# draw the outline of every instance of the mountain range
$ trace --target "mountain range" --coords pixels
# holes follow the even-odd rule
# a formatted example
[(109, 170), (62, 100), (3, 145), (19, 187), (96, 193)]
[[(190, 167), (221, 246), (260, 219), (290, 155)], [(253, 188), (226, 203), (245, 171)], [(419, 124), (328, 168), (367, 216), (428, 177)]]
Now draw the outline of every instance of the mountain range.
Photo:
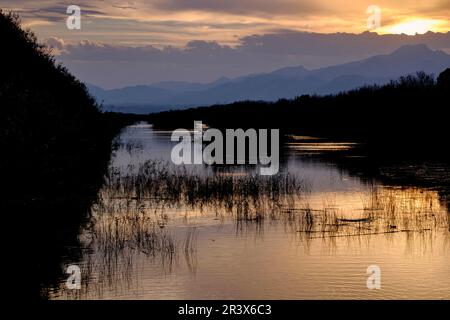
[(171, 109), (180, 109), (195, 106), (231, 103), (235, 101), (248, 100), (254, 100), (275, 101), (281, 98), (292, 98), (304, 94), (316, 94), (321, 95), (337, 93), (366, 85), (386, 83), (401, 76), (410, 74), (420, 71), (437, 75), (443, 70), (450, 66), (450, 55), (442, 51), (432, 50), (425, 45), (409, 45), (401, 47), (390, 54), (373, 56), (367, 59), (339, 65), (312, 70), (308, 70), (301, 66), (287, 67), (268, 73), (254, 74), (232, 79), (223, 77), (211, 83), (201, 83), (173, 81), (160, 82), (149, 85), (132, 86), (118, 89), (106, 90), (94, 85), (88, 84), (89, 91), (106, 110), (111, 111), (137, 113), (148, 113)]

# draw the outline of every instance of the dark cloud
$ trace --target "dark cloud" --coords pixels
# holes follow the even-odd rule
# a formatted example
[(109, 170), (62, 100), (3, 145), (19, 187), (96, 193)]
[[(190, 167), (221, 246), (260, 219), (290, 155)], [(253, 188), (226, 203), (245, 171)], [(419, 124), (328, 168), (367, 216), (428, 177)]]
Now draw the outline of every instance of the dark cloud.
[(280, 0), (276, 1), (272, 0), (190, 0), (155, 0), (152, 4), (154, 8), (170, 11), (193, 11), (218, 12), (236, 14), (248, 14), (252, 15), (259, 14), (265, 14), (269, 15), (278, 14), (287, 14), (291, 15), (295, 13), (300, 14), (309, 14), (327, 11), (326, 6), (322, 5), (317, 1), (309, 0), (305, 0), (301, 1), (297, 0)]
[[(26, 19), (36, 19), (43, 20), (51, 22), (57, 22), (67, 18), (67, 7), (72, 3), (58, 3), (60, 4), (37, 7), (30, 7), (26, 6), (18, 9), (12, 6), (10, 8), (16, 12), (20, 14), (21, 18)], [(105, 16), (105, 13), (94, 6), (88, 4), (80, 5), (81, 11), (83, 15), (88, 16), (94, 15), (99, 16)], [(32, 3), (35, 4), (35, 2)]]
[(84, 81), (110, 88), (168, 80), (197, 81), (210, 81), (222, 76), (235, 77), (251, 73), (266, 72), (286, 66), (302, 65), (313, 68), (347, 62), (393, 51), (403, 45), (424, 43), (433, 49), (448, 49), (450, 45), (450, 33), (435, 33), (429, 32), (423, 35), (410, 36), (404, 35), (378, 35), (374, 33), (350, 34), (343, 33), (327, 34), (291, 32), (243, 37), (237, 47), (232, 47), (212, 41), (203, 41), (197, 40), (188, 42), (186, 46), (181, 48), (169, 46), (159, 48), (152, 46), (133, 47), (103, 44), (86, 41), (76, 44), (65, 44), (61, 40), (53, 39), (49, 41), (61, 54), (58, 59), (62, 61)]
[[(247, 36), (240, 39), (240, 44), (236, 47), (231, 47), (214, 41), (192, 40), (183, 48), (179, 48), (168, 46), (161, 49), (151, 46), (131, 47), (97, 43), (88, 41), (84, 41), (77, 44), (67, 44), (65, 48), (67, 53), (62, 57), (66, 59), (89, 60), (147, 60), (185, 57), (199, 54), (223, 58), (224, 55), (250, 54), (295, 55), (305, 55), (343, 57), (347, 55), (351, 56), (360, 55), (369, 55), (394, 50), (402, 45), (423, 43), (435, 49), (442, 49), (450, 47), (450, 32), (444, 33), (437, 33), (429, 32), (425, 34), (412, 36), (402, 35), (379, 35), (375, 33), (367, 32), (359, 34), (341, 33), (327, 34), (287, 31), (282, 33)], [(199, 61), (204, 61), (204, 56), (199, 56)]]
[[(56, 6), (52, 7), (46, 7), (27, 12), (28, 15), (36, 17), (42, 20), (46, 20), (51, 22), (55, 22), (63, 20), (67, 18), (67, 6)], [(93, 15), (104, 15), (104, 13), (98, 10), (82, 8), (81, 11), (82, 14), (87, 17)]]
[(445, 34), (429, 32), (423, 35), (410, 36), (404, 35), (379, 35), (375, 33), (367, 32), (359, 34), (343, 33), (325, 34), (301, 32), (288, 32), (283, 33), (247, 36), (241, 39), (240, 49), (249, 52), (264, 52), (278, 54), (296, 54), (326, 56), (328, 55), (333, 56), (358, 55), (373, 54), (393, 50), (402, 45), (409, 44), (425, 43), (434, 48), (438, 49), (450, 47), (450, 33)]

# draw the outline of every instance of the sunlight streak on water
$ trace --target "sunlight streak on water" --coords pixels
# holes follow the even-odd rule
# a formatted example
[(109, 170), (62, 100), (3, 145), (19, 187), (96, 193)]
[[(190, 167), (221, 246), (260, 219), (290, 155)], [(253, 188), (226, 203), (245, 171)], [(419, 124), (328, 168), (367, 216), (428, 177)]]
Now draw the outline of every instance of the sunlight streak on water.
[[(155, 193), (142, 192), (126, 182), (127, 177), (138, 177), (139, 168), (150, 159), (169, 160), (171, 147), (170, 133), (153, 131), (150, 125), (131, 126), (122, 134), (120, 146), (111, 164), (118, 178), (111, 180), (100, 192), (99, 202), (92, 209), (92, 224), (79, 236), (87, 251), (80, 263), (85, 276), (82, 290), (75, 293), (65, 290), (63, 284), (53, 292), (53, 299), (388, 299), (450, 299), (450, 265), (449, 214), (436, 191), (411, 187), (389, 187), (376, 182), (366, 183), (324, 162), (305, 160), (296, 156), (303, 151), (325, 151), (352, 148), (352, 144), (317, 143), (288, 146), (290, 153), (281, 171), (298, 177), (299, 186), (279, 184), (281, 193), (276, 195), (264, 189), (250, 193), (243, 199), (226, 195), (226, 179), (215, 185), (225, 188), (221, 194), (208, 193), (207, 185), (218, 180), (203, 180), (218, 173), (208, 167), (192, 166), (186, 175), (199, 170), (202, 174), (189, 181), (185, 175), (177, 180), (151, 180)], [(368, 290), (366, 268), (374, 263), (382, 269), (382, 290)], [(249, 175), (231, 170), (219, 174), (241, 184), (252, 185)], [(191, 195), (182, 187), (183, 183), (201, 190)], [(181, 184), (172, 188), (177, 194), (168, 192), (168, 182)], [(255, 180), (258, 186), (263, 182)]]

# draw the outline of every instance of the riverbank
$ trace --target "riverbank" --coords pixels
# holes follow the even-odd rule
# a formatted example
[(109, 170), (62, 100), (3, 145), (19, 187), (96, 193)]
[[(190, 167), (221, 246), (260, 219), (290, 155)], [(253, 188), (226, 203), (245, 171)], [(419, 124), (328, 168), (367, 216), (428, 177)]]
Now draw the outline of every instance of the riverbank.
[[(114, 146), (113, 139), (124, 127), (133, 123), (135, 117), (102, 112), (101, 108), (88, 93), (84, 84), (74, 77), (64, 66), (56, 64), (50, 49), (38, 43), (34, 34), (29, 30), (22, 29), (18, 15), (0, 12), (0, 29), (2, 33), (2, 71), (0, 75), (0, 144), (1, 153), (0, 164), (4, 188), (1, 206), (6, 226), (14, 228), (16, 233), (7, 252), (15, 285), (11, 290), (23, 297), (45, 297), (46, 293), (41, 291), (42, 285), (54, 281), (56, 275), (64, 273), (59, 261), (71, 243), (76, 243), (79, 229), (85, 219), (100, 187)], [(32, 277), (23, 276), (32, 273)]]

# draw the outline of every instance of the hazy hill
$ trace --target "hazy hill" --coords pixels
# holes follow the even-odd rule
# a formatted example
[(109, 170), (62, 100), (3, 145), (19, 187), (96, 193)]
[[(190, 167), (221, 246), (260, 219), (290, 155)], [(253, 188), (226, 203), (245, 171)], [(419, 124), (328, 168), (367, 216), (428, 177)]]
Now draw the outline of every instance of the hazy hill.
[(222, 104), (245, 100), (254, 100), (275, 101), (281, 98), (292, 98), (304, 94), (333, 94), (367, 85), (378, 84), (384, 84), (403, 75), (413, 74), (418, 71), (423, 71), (430, 74), (437, 74), (450, 65), (450, 55), (440, 51), (434, 51), (423, 45), (406, 45), (387, 55), (379, 55), (366, 59), (350, 63), (313, 70), (308, 70), (301, 66), (281, 68), (270, 73), (250, 75), (233, 79), (222, 78), (209, 84), (182, 82), (162, 82), (147, 86), (140, 86), (111, 90), (103, 90), (94, 86), (90, 86), (91, 93), (108, 108), (114, 104), (114, 111), (126, 111), (142, 113), (159, 111), (172, 108), (176, 109), (199, 105)]
[(169, 90), (169, 91), (181, 93), (191, 91), (200, 91), (205, 90), (230, 81), (230, 79), (226, 77), (222, 77), (210, 83), (187, 82), (181, 81), (167, 81), (154, 83), (150, 86), (154, 87)]
[(363, 60), (317, 70), (312, 72), (321, 79), (330, 81), (337, 77), (347, 75), (357, 75), (369, 78), (385, 78), (394, 79), (399, 76), (413, 73), (419, 71), (423, 71), (429, 73), (437, 74), (450, 65), (450, 55), (438, 50), (434, 51), (423, 45), (406, 45), (396, 50), (390, 54), (384, 55), (379, 55)]
[[(166, 112), (150, 115), (149, 120), (155, 127), (176, 128), (188, 128), (196, 120), (200, 119), (213, 128), (279, 128), (288, 132), (299, 132), (303, 135), (328, 138), (367, 142), (373, 147), (380, 148), (376, 154), (404, 150), (419, 156), (423, 153), (416, 151), (428, 149), (442, 158), (442, 146), (446, 144), (449, 111), (448, 102), (450, 91), (450, 67), (439, 74), (437, 79), (422, 72), (400, 78), (382, 86), (367, 86), (335, 95), (317, 96), (305, 95), (291, 99), (281, 99), (276, 102), (246, 101)], [(343, 76), (343, 81), (353, 81)]]

